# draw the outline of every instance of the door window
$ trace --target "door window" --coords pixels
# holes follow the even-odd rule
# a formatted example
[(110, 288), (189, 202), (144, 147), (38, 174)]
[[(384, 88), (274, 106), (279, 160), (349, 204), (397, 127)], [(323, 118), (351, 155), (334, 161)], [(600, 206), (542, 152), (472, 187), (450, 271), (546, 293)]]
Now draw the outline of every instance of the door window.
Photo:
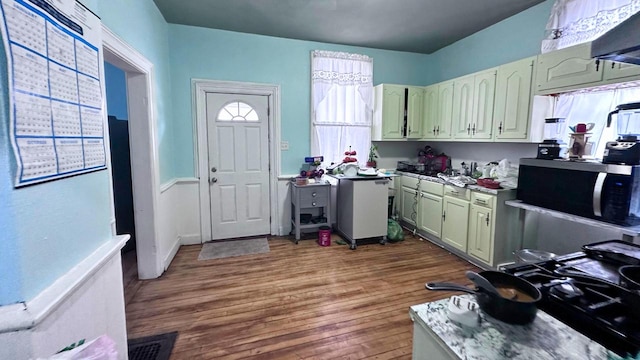
[(218, 121), (238, 121), (255, 122), (260, 120), (255, 110), (250, 105), (239, 101), (235, 101), (237, 102), (232, 102), (224, 106), (219, 112), (217, 118)]

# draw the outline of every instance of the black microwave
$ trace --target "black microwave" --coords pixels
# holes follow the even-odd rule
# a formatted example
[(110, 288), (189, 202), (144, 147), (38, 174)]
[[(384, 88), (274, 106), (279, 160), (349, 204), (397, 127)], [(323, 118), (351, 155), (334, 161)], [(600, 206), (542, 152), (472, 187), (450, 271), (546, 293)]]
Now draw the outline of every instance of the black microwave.
[(626, 226), (640, 225), (640, 166), (627, 165), (607, 164), (596, 162), (580, 162), (564, 160), (551, 160), (522, 158), (519, 164), (517, 198), (525, 203), (572, 214)]

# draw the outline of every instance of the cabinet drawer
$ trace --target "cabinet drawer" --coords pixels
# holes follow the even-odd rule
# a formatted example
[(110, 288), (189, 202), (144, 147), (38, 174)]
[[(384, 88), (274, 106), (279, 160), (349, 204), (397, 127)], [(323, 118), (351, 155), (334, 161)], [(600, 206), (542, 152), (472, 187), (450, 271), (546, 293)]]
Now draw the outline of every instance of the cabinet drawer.
[(470, 195), (471, 191), (469, 189), (463, 188), (458, 187), (450, 185), (444, 185), (444, 195), (445, 195), (461, 199), (464, 199), (468, 201), (470, 200)]
[(418, 188), (418, 182), (421, 181), (417, 178), (408, 176), (402, 176), (402, 186), (410, 188), (415, 190), (416, 189)]
[(494, 195), (473, 191), (471, 195), (471, 204), (486, 207), (491, 209), (495, 208), (495, 204), (496, 198)]
[(299, 206), (302, 208), (307, 207), (322, 207), (328, 205), (328, 195), (329, 187), (326, 186), (322, 187), (316, 187), (304, 189), (300, 189), (300, 202)]
[(443, 194), (443, 189), (444, 185), (443, 184), (430, 181), (422, 181), (420, 184), (420, 189), (421, 191), (435, 195), (442, 196)]

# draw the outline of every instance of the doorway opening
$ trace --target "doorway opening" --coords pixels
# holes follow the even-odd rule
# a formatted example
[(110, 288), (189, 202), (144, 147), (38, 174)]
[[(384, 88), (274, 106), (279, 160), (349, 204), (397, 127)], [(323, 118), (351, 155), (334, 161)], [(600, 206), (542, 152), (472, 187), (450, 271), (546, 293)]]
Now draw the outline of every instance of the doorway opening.
[[(153, 64), (113, 33), (107, 27), (103, 26), (103, 48), (104, 60), (125, 72), (130, 154), (132, 187), (133, 191), (133, 208), (135, 227), (136, 256), (138, 279), (150, 279), (159, 277), (164, 269), (163, 265), (157, 250), (158, 228), (157, 221), (159, 188), (158, 158), (155, 138), (156, 130), (155, 117), (153, 116), (155, 105), (152, 93)], [(111, 229), (115, 235), (117, 233), (115, 221)], [(109, 158), (110, 168), (113, 168), (112, 159)], [(111, 183), (112, 197), (114, 185)]]

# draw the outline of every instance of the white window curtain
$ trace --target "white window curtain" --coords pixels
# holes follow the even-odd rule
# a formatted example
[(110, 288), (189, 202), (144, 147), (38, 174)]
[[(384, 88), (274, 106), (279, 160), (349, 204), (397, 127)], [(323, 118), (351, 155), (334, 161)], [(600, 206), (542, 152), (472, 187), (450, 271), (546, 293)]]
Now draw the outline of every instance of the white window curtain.
[[(542, 54), (551, 51), (590, 41), (595, 39), (631, 16), (640, 10), (640, 0), (556, 0), (553, 6), (546, 30), (546, 37), (542, 44)], [(635, 34), (629, 36), (638, 36)]]
[(569, 144), (570, 139), (568, 127), (573, 126), (579, 123), (594, 123), (595, 127), (590, 132), (593, 134), (589, 140), (590, 145), (590, 156), (600, 159), (603, 157), (606, 142), (615, 140), (617, 137), (617, 124), (614, 116), (614, 120), (609, 128), (606, 127), (607, 117), (608, 113), (614, 110), (618, 105), (633, 102), (640, 102), (640, 88), (634, 87), (607, 90), (587, 90), (579, 92), (558, 95), (554, 112), (554, 116), (565, 118), (564, 139), (565, 143)]
[(356, 157), (360, 166), (365, 165), (371, 142), (371, 128), (373, 112), (373, 60), (369, 56), (341, 52), (323, 51), (312, 51), (312, 93), (311, 146), (312, 156), (325, 156), (323, 166), (329, 165), (333, 162), (341, 163), (345, 156), (345, 151), (356, 151)]

